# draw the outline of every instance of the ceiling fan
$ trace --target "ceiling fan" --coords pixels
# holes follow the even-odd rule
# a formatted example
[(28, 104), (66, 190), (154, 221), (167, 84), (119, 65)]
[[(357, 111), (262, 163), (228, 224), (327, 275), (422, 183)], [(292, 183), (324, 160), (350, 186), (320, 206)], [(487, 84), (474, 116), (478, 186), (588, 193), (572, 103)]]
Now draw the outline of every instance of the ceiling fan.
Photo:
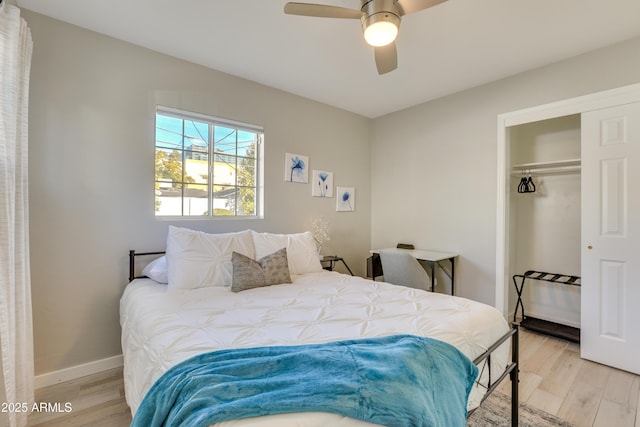
[(436, 5), (447, 0), (361, 0), (362, 5), (360, 10), (352, 9), (330, 5), (290, 2), (286, 3), (284, 10), (285, 14), (317, 17), (334, 18), (361, 19), (365, 39), (375, 50), (375, 60), (377, 68), (379, 74), (385, 74), (397, 68), (397, 52), (395, 40), (398, 33), (401, 17)]

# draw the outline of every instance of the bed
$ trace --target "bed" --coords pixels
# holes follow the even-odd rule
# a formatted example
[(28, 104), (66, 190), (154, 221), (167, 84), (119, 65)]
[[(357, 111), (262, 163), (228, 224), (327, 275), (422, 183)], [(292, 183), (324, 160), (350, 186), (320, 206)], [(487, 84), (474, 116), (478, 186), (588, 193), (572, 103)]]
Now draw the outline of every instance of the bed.
[[(291, 235), (248, 232), (214, 235), (170, 226), (166, 254), (146, 266), (141, 277), (135, 278), (136, 260), (139, 256), (162, 255), (162, 252), (130, 253), (130, 282), (123, 293), (120, 308), (124, 362), (125, 395), (134, 417), (149, 391), (174, 368), (201, 355), (216, 352), (317, 345), (321, 346), (363, 339), (373, 340), (399, 336), (424, 337), (450, 344), (477, 366), (477, 378), (468, 395), (465, 412), (475, 410), (495, 387), (509, 375), (512, 381), (512, 425), (517, 425), (517, 328), (511, 328), (498, 311), (491, 307), (471, 300), (409, 288), (323, 270), (317, 257), (310, 259), (312, 237), (306, 233)], [(269, 414), (222, 421), (212, 424), (217, 427), (326, 426), (359, 427), (381, 425), (332, 412), (306, 411)], [(231, 258), (241, 251), (249, 259), (260, 260), (284, 249), (289, 256), (286, 260), (291, 283), (279, 283), (232, 290), (240, 270)], [(192, 286), (197, 281), (221, 284), (214, 286)], [(172, 288), (171, 283), (188, 283)], [(212, 267), (211, 258), (220, 261)]]

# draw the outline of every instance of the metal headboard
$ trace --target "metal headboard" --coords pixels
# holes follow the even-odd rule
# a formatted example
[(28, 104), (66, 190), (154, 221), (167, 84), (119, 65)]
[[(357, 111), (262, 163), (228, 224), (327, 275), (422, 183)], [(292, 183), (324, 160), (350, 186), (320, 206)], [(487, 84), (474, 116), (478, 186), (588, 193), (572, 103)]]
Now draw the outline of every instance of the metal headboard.
[(135, 278), (139, 278), (143, 276), (135, 276), (135, 261), (136, 257), (141, 256), (162, 255), (166, 253), (164, 251), (150, 252), (140, 252), (138, 253), (134, 250), (129, 250), (129, 282), (133, 281)]

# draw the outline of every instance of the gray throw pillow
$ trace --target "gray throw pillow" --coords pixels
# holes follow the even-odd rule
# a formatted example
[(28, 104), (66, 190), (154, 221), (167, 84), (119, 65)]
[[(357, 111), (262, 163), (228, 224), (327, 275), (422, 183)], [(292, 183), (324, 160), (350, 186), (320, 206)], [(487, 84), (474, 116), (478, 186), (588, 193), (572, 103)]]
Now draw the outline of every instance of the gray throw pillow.
[(283, 248), (256, 261), (251, 258), (233, 251), (231, 259), (233, 270), (231, 291), (238, 292), (259, 287), (285, 283), (291, 283), (286, 248)]

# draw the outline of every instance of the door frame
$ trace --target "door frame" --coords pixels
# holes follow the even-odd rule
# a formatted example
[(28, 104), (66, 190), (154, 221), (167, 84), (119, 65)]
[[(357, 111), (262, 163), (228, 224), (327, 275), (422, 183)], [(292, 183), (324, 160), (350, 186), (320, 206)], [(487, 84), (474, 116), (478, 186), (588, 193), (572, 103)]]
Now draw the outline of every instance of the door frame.
[(511, 178), (509, 161), (509, 144), (508, 133), (510, 127), (527, 123), (566, 116), (640, 101), (640, 83), (631, 85), (528, 108), (498, 115), (497, 120), (497, 208), (496, 241), (496, 273), (495, 306), (508, 319), (512, 318), (513, 313), (509, 303), (510, 263), (509, 233), (510, 191)]

